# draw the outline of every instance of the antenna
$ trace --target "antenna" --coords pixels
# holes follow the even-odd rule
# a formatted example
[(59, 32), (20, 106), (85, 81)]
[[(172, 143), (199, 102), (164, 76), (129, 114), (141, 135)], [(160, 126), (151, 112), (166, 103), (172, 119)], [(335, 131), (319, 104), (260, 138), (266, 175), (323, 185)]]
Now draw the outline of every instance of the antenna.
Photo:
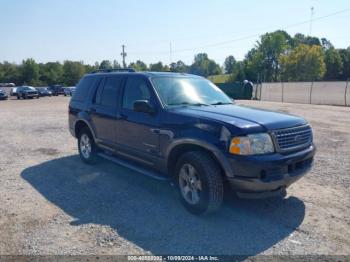
[(311, 36), (312, 30), (312, 26), (314, 11), (314, 7), (312, 6), (310, 10), (311, 11), (310, 15), (310, 19), (309, 32), (309, 36)]

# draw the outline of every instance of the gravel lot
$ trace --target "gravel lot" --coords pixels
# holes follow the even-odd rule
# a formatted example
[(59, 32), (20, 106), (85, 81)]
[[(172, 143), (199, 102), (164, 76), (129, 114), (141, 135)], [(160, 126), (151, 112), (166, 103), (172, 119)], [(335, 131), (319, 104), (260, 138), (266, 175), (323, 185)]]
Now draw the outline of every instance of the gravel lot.
[(36, 100), (16, 100), (0, 101), (0, 254), (138, 254), (236, 254), (247, 255), (270, 254), (326, 254), (350, 255), (350, 108), (342, 107), (274, 103), (270, 102), (238, 101), (241, 104), (291, 113), (305, 117), (313, 125), (315, 140), (318, 150), (314, 168), (311, 173), (291, 187), (285, 199), (253, 200), (241, 200), (228, 193), (223, 209), (211, 216), (199, 217), (191, 215), (182, 208), (174, 188), (164, 182), (156, 181), (106, 161), (92, 167), (83, 164), (79, 159), (75, 140), (69, 133), (67, 126), (67, 107), (69, 99), (61, 96)]

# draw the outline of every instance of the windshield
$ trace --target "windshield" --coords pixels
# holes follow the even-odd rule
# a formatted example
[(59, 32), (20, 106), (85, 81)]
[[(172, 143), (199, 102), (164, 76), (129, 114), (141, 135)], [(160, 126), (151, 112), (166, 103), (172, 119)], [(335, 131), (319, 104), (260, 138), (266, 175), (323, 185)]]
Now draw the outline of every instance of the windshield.
[(233, 104), (232, 100), (223, 92), (219, 88), (209, 81), (205, 79), (201, 78), (175, 77), (155, 77), (151, 79), (151, 80), (162, 102), (166, 106), (189, 105), (210, 105)]
[(32, 91), (36, 91), (36, 89), (32, 87), (26, 86), (25, 86), (20, 89), (22, 90), (27, 90)]

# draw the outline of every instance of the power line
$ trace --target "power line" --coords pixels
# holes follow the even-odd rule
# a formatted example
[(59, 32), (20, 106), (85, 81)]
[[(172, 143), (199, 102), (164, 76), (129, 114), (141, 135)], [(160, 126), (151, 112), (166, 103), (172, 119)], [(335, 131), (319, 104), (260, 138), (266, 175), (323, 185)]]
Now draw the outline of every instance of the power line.
[[(226, 41), (215, 43), (194, 48), (188, 48), (180, 50), (175, 50), (172, 52), (183, 52), (183, 51), (199, 49), (203, 48), (214, 47), (238, 41), (240, 41), (248, 39), (255, 37), (260, 36), (260, 32), (259, 34), (255, 34), (251, 35)], [(349, 11), (350, 11), (350, 8), (348, 8), (330, 14), (312, 19), (311, 21), (316, 21), (323, 19)], [(304, 21), (286, 26), (280, 29), (284, 30), (293, 27), (294, 27), (306, 24), (310, 22), (310, 19), (306, 21)]]
[[(254, 34), (253, 34), (242, 37), (215, 43), (204, 45), (196, 47), (186, 48), (182, 49), (172, 50), (172, 53), (178, 53), (183, 52), (192, 51), (205, 48), (210, 48), (224, 45), (253, 38), (259, 37), (262, 33), (256, 33)], [(314, 20), (311, 16), (311, 19), (288, 25), (281, 28), (279, 29), (284, 30), (290, 28), (295, 27), (306, 24), (308, 24), (311, 22), (317, 21), (331, 17), (342, 13), (350, 11), (350, 8), (346, 8), (326, 15), (314, 18)], [(148, 55), (155, 54), (165, 54), (169, 52), (170, 51), (157, 51), (155, 52), (133, 52), (130, 54), (150, 54)], [(266, 27), (266, 29), (277, 28), (276, 27), (270, 27)]]

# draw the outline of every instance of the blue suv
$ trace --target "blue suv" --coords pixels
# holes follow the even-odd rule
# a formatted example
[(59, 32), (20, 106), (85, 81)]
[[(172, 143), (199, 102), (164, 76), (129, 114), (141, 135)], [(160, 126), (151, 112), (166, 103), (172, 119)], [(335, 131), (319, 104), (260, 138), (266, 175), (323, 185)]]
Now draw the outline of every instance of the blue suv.
[(81, 158), (87, 164), (94, 164), (99, 156), (154, 178), (168, 180), (178, 187), (182, 203), (191, 212), (197, 214), (207, 213), (217, 210), (223, 202), (224, 188), (231, 188), (241, 197), (254, 198), (284, 195), (288, 186), (299, 179), (310, 170), (315, 152), (311, 127), (303, 118), (280, 113), (237, 105), (216, 86), (205, 78), (187, 74), (151, 72), (136, 73), (132, 69), (99, 71), (85, 75), (78, 84), (69, 106), (69, 130), (78, 140), (78, 147)]

